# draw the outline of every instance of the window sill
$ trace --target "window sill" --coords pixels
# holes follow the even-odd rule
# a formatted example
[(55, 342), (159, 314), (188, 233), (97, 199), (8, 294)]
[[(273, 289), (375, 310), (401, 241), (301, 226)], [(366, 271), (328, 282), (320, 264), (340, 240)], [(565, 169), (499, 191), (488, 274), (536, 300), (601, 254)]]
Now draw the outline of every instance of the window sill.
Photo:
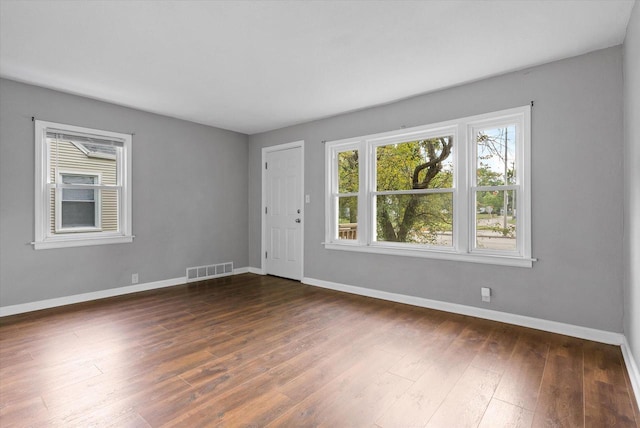
[(325, 249), (347, 251), (400, 256), (404, 256), (442, 260), (467, 262), (485, 264), (518, 267), (531, 268), (536, 259), (511, 256), (507, 256), (490, 254), (480, 254), (458, 253), (453, 251), (441, 250), (431, 250), (387, 247), (378, 245), (374, 246), (369, 246), (351, 243), (324, 243)]
[(64, 239), (58, 238), (50, 238), (43, 241), (31, 242), (35, 250), (61, 248), (101, 245), (112, 244), (129, 243), (133, 242), (134, 235), (128, 236), (118, 235), (116, 236), (81, 237), (76, 237), (72, 238), (68, 237), (64, 237)]

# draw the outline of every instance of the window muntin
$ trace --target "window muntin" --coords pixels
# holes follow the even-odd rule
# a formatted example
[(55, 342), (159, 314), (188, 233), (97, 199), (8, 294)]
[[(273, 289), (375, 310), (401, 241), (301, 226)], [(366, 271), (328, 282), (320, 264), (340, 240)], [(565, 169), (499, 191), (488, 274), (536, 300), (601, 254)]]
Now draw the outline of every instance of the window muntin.
[[(530, 107), (526, 106), (447, 122), (326, 143), (328, 188), (326, 248), (531, 267), (530, 218)], [(359, 161), (357, 170), (359, 186), (349, 188), (352, 193), (338, 194), (338, 152), (359, 151)], [(350, 206), (357, 207), (358, 227), (357, 235), (347, 240), (337, 232), (349, 198)], [(356, 168), (352, 168), (350, 182), (355, 183)], [(411, 216), (420, 219), (411, 222)]]
[(131, 135), (35, 120), (36, 167), (36, 237), (34, 244), (35, 249), (127, 242), (132, 242), (131, 227)]

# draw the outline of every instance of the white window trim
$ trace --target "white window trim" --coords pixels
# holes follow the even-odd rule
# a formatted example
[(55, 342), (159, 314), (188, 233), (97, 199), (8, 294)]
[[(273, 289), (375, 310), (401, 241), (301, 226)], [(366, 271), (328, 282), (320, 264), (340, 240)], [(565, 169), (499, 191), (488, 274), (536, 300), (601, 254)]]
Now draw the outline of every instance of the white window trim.
[[(525, 106), (428, 125), (352, 138), (327, 142), (325, 149), (325, 245), (326, 249), (437, 259), (520, 267), (531, 267), (535, 259), (531, 257), (531, 106)], [(381, 193), (375, 191), (375, 147), (382, 145), (439, 135), (454, 135), (454, 180), (453, 189), (438, 189), (433, 192), (453, 192), (454, 225), (453, 234), (453, 244), (452, 248), (423, 245), (375, 241), (375, 219), (373, 205), (375, 195)], [(517, 147), (516, 161), (517, 185), (503, 187), (518, 188), (520, 192), (517, 202), (518, 222), (516, 223), (518, 240), (517, 252), (480, 249), (474, 248), (475, 226), (475, 141), (473, 137), (478, 129), (507, 122), (519, 125), (521, 143)], [(338, 240), (338, 222), (336, 197), (337, 179), (336, 157), (339, 152), (358, 149), (361, 162), (359, 166), (360, 176), (358, 198), (358, 236), (356, 240)]]
[[(133, 241), (132, 226), (132, 193), (131, 188), (132, 166), (132, 135), (57, 123), (39, 120), (35, 120), (35, 238), (32, 244), (35, 250), (108, 244), (129, 243)], [(50, 232), (51, 223), (50, 212), (50, 166), (47, 152), (46, 135), (48, 131), (57, 131), (68, 134), (73, 134), (118, 140), (123, 142), (122, 158), (118, 165), (118, 176), (121, 183), (117, 186), (112, 186), (120, 191), (118, 211), (119, 227), (118, 231), (112, 231), (65, 233), (53, 235)], [(95, 188), (104, 188), (109, 186), (100, 185)]]
[[(96, 226), (92, 227), (62, 227), (62, 201), (63, 187), (59, 186), (56, 186), (55, 191), (55, 229), (56, 233), (70, 233), (93, 232), (98, 232), (102, 231), (101, 221), (102, 217), (101, 206), (101, 195), (100, 188), (96, 188), (92, 186), (86, 186), (95, 190), (94, 197), (94, 201), (95, 210), (94, 214), (95, 218), (94, 222)], [(69, 170), (59, 170), (56, 179), (56, 183), (63, 183), (62, 178), (63, 175), (72, 175), (96, 177), (97, 179), (95, 185), (99, 186), (102, 182), (102, 178), (100, 172), (92, 172)]]

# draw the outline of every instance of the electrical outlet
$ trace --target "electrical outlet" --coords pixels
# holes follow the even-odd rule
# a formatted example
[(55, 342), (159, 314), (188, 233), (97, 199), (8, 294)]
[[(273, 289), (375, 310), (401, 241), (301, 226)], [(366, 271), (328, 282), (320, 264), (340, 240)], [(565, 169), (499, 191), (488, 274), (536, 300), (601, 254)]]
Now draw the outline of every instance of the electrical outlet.
[(133, 273), (131, 277), (131, 283), (133, 284), (137, 284), (139, 282), (139, 278), (138, 273)]
[(491, 289), (487, 287), (481, 287), (481, 297), (483, 302), (490, 302), (491, 300)]

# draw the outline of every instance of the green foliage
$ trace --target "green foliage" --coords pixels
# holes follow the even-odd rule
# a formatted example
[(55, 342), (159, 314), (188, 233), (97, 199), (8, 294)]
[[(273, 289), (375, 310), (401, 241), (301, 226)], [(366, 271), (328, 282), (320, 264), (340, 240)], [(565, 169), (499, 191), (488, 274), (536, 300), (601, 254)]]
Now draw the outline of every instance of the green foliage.
[[(451, 188), (453, 184), (453, 171), (450, 153), (450, 148), (452, 144), (452, 137), (446, 137), (422, 140), (379, 146), (376, 151), (376, 177), (377, 191), (406, 190), (428, 188)], [(432, 161), (436, 162), (436, 165), (431, 166), (431, 171), (438, 169), (433, 177), (428, 176), (430, 169), (423, 167)], [(445, 146), (449, 146), (449, 151), (445, 150)], [(443, 155), (442, 160), (437, 157)]]
[(359, 157), (358, 150), (348, 150), (350, 151), (339, 152), (337, 157), (338, 167), (338, 193), (357, 193), (359, 186)]
[[(359, 188), (359, 155), (358, 150), (347, 150), (349, 151), (339, 152), (337, 157), (338, 169), (338, 192), (343, 194), (346, 193), (357, 193)], [(348, 223), (357, 223), (357, 196), (347, 196), (345, 197), (340, 197), (338, 202), (339, 224)]]
[(437, 245), (443, 233), (451, 233), (453, 224), (453, 204), (452, 193), (432, 194), (378, 195), (377, 200), (377, 240), (384, 241), (408, 242)]
[[(426, 189), (453, 189), (453, 136), (440, 137), (385, 145), (376, 147), (376, 191), (406, 191)], [(451, 245), (445, 237), (453, 231), (453, 192), (431, 194), (408, 193), (404, 194), (378, 195), (376, 199), (376, 231), (378, 241), (409, 242), (438, 245)], [(497, 172), (487, 163), (483, 163), (483, 158), (492, 163), (498, 155), (496, 139), (481, 135), (477, 141), (483, 152), (477, 170), (477, 182), (479, 186), (499, 186), (512, 181), (514, 174), (513, 168), (505, 172)], [(359, 188), (359, 154), (356, 149), (338, 153), (338, 192), (342, 194), (357, 193)], [(494, 214), (499, 213), (507, 199), (507, 211), (511, 210), (514, 201), (505, 197), (503, 192), (477, 192), (477, 209), (491, 206)], [(357, 222), (357, 196), (340, 196), (338, 202), (340, 224)], [(512, 234), (511, 226), (507, 225), (502, 232), (505, 236)]]
[(348, 223), (357, 223), (357, 196), (353, 196), (349, 197), (339, 197), (338, 208), (339, 206), (339, 224)]
[[(423, 189), (453, 188), (453, 170), (451, 156), (453, 137), (449, 136), (380, 146), (376, 150), (376, 191), (389, 191)], [(408, 242), (438, 244), (439, 235), (452, 230), (453, 216), (452, 193), (441, 194), (411, 194), (378, 196), (376, 222), (378, 240), (383, 241)]]
[(479, 213), (489, 212), (489, 207), (491, 207), (491, 213), (494, 215), (499, 215), (503, 209), (506, 202), (507, 205), (507, 213), (511, 215), (513, 214), (513, 210), (515, 206), (514, 193), (513, 191), (507, 191), (505, 196), (505, 191), (481, 191), (476, 193), (476, 208)]
[(493, 186), (504, 185), (504, 182), (502, 174), (493, 171), (486, 165), (481, 162), (479, 166), (476, 171), (477, 181), (477, 186)]

